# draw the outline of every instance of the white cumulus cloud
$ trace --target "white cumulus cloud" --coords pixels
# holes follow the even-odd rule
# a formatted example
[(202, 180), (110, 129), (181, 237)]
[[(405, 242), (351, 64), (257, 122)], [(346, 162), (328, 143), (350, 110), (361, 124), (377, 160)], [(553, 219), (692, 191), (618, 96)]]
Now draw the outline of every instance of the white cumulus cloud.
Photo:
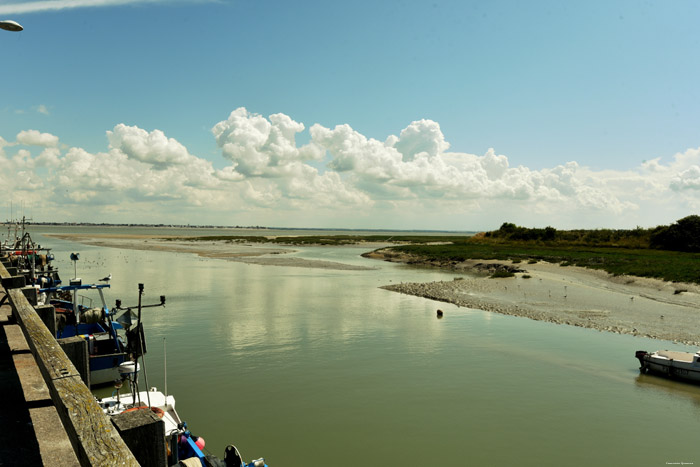
[(173, 138), (169, 138), (161, 131), (156, 129), (150, 133), (138, 127), (119, 124), (114, 127), (113, 131), (107, 131), (107, 136), (111, 147), (124, 153), (130, 158), (150, 164), (159, 169), (163, 169), (173, 165), (179, 165), (184, 164), (193, 159), (184, 146)]
[(674, 190), (700, 190), (700, 166), (695, 165), (673, 176), (670, 182), (670, 187)]
[(239, 108), (231, 112), (227, 120), (218, 123), (211, 129), (224, 157), (230, 160), (233, 164), (232, 169), (244, 176), (259, 176), (268, 177), (281, 176), (288, 172), (296, 162), (318, 160), (324, 155), (315, 145), (308, 145), (298, 148), (295, 142), (295, 135), (304, 130), (304, 125), (295, 121), (283, 114), (273, 114), (268, 119), (258, 114), (249, 113), (245, 108)]
[(58, 146), (59, 140), (57, 136), (47, 133), (42, 133), (36, 130), (24, 130), (17, 134), (16, 140), (19, 144), (31, 146), (35, 146), (54, 147)]

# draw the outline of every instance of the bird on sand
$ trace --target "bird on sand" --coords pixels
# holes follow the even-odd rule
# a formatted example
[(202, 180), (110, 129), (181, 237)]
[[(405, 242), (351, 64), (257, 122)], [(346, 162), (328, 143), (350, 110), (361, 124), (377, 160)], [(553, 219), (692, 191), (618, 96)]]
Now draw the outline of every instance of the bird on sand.
[(103, 278), (99, 279), (100, 281), (109, 282), (112, 278), (112, 274), (110, 273), (109, 275)]

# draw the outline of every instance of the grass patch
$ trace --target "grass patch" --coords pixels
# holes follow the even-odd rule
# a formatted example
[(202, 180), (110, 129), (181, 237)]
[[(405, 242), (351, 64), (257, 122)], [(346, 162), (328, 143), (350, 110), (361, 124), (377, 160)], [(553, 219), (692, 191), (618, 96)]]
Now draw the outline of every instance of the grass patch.
[(402, 245), (391, 249), (418, 256), (422, 259), (437, 262), (460, 262), (468, 259), (485, 260), (508, 260), (519, 259), (529, 261), (542, 261), (603, 270), (613, 275), (626, 275), (656, 278), (668, 281), (679, 282), (700, 283), (700, 253), (691, 253), (644, 248), (599, 247), (567, 245), (551, 245), (529, 244), (525, 242), (492, 242), (481, 240), (474, 241), (465, 240), (447, 245)]
[(513, 277), (516, 275), (512, 272), (507, 270), (497, 270), (489, 277), (492, 278), (508, 278)]

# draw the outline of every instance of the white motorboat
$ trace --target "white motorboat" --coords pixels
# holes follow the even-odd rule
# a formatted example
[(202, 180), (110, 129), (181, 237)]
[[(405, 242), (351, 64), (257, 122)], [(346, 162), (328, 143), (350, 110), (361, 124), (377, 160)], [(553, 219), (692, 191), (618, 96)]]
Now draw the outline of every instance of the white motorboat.
[(694, 382), (700, 382), (700, 351), (695, 353), (675, 351), (660, 350), (650, 353), (640, 350), (635, 353), (635, 357), (641, 362), (640, 371), (643, 373), (652, 372), (676, 378)]
[(171, 395), (165, 395), (153, 387), (148, 391), (141, 391), (137, 393), (135, 401), (132, 394), (119, 395), (100, 399), (98, 403), (106, 415), (113, 415), (138, 410), (149, 409), (165, 422), (165, 432), (169, 433), (177, 431), (182, 422), (175, 409), (175, 398)]

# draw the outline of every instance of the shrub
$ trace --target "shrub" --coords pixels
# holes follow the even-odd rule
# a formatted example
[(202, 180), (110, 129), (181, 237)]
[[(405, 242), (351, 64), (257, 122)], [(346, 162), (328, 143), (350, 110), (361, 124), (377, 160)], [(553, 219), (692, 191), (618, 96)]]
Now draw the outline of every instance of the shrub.
[(656, 228), (652, 233), (650, 239), (650, 245), (655, 248), (678, 251), (691, 252), (700, 252), (700, 216), (696, 215), (692, 215), (681, 219), (669, 226), (661, 226)]
[(512, 272), (507, 270), (497, 270), (489, 277), (494, 278), (506, 278), (513, 277), (516, 275)]

